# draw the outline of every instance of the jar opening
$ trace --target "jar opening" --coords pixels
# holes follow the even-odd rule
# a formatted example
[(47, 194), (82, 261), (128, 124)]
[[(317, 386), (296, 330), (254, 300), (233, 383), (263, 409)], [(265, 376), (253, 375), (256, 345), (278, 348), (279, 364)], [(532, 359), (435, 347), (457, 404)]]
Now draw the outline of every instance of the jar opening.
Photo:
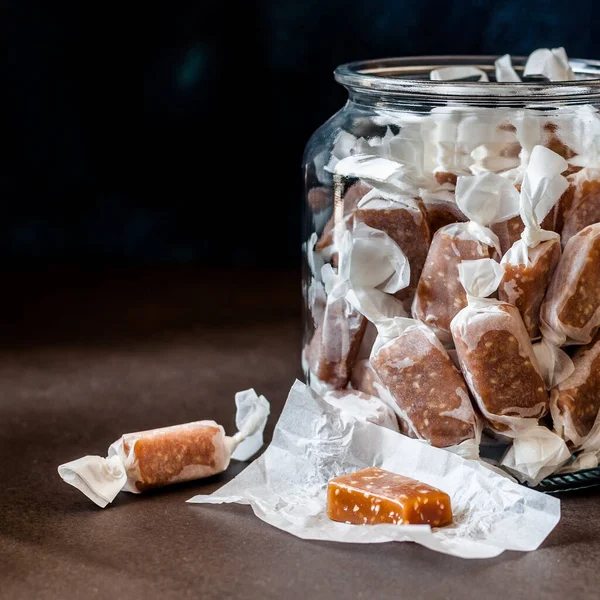
[[(573, 59), (569, 61), (577, 79), (573, 81), (555, 82), (533, 79), (517, 83), (503, 83), (494, 81), (495, 61), (499, 56), (421, 56), (417, 57), (379, 59), (343, 64), (335, 70), (335, 79), (350, 91), (360, 94), (379, 94), (387, 99), (418, 99), (436, 104), (452, 102), (475, 102), (481, 104), (495, 103), (499, 105), (520, 103), (551, 104), (581, 104), (600, 100), (600, 60)], [(491, 82), (467, 81), (430, 81), (430, 72), (435, 68), (454, 66), (474, 66), (488, 74)], [(527, 57), (513, 56), (512, 61), (515, 71), (522, 76)]]

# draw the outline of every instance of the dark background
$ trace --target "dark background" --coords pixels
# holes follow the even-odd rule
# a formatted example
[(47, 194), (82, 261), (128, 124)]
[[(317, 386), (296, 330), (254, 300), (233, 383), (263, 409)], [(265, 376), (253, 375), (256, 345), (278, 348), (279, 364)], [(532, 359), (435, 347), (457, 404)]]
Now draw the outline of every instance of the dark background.
[(600, 58), (600, 1), (526, 0), (362, 0), (280, 0), (249, 2), (199, 1), (145, 2), (138, 6), (105, 2), (58, 3), (5, 0), (0, 26), (6, 46), (2, 96), (4, 124), (1, 139), (6, 152), (0, 166), (0, 260), (7, 266), (181, 264), (298, 265), (301, 204), (301, 158), (304, 144), (315, 129), (344, 104), (345, 92), (333, 80), (332, 71), (338, 63), (385, 56), (454, 53), (527, 54), (535, 48), (564, 45), (571, 57)]

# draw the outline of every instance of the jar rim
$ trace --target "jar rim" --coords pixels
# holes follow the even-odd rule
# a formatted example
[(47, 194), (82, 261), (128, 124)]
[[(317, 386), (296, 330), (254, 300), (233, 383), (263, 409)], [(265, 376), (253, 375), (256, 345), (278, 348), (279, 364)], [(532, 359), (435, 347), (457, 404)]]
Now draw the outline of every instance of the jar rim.
[[(515, 82), (433, 81), (429, 79), (430, 71), (439, 67), (462, 65), (474, 66), (488, 73), (494, 73), (494, 61), (500, 56), (488, 55), (446, 55), (442, 56), (422, 56), (374, 59), (343, 64), (334, 69), (335, 80), (351, 91), (358, 92), (378, 92), (389, 97), (429, 99), (433, 101), (497, 101), (501, 103), (530, 102), (549, 104), (559, 101), (563, 103), (581, 103), (600, 100), (600, 60), (570, 59), (570, 64), (578, 79), (572, 81), (548, 82), (533, 81)], [(511, 56), (513, 65), (518, 74), (523, 72), (527, 57)]]

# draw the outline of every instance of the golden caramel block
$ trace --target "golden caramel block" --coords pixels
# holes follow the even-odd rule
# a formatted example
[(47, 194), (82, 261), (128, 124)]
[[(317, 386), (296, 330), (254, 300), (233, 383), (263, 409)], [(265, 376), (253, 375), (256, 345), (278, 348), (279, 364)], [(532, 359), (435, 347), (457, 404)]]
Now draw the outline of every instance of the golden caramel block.
[(226, 438), (222, 427), (212, 421), (201, 421), (193, 423), (122, 435), (121, 441), (126, 460), (124, 461), (129, 485), (139, 492), (173, 483), (203, 478), (224, 471), (228, 466), (230, 453), (226, 445)]
[(575, 447), (579, 446), (581, 441), (589, 434), (597, 418), (600, 408), (600, 335), (597, 335), (593, 342), (577, 349), (572, 358), (575, 369), (571, 376), (561, 382), (557, 387), (552, 390), (552, 402), (556, 404), (559, 413), (565, 424), (561, 433), (566, 440), (571, 442)]
[(332, 389), (344, 389), (349, 382), (353, 367), (356, 362), (368, 321), (343, 298), (327, 303), (322, 323), (318, 326), (311, 341), (306, 348), (305, 357), (312, 375)]
[(589, 225), (600, 222), (600, 169), (584, 169), (571, 178), (572, 184), (566, 192), (563, 221), (561, 232), (563, 248), (572, 237)]
[(373, 368), (403, 413), (418, 438), (426, 441), (436, 447), (450, 447), (476, 437), (476, 418), (465, 381), (442, 345), (432, 332), (421, 326), (409, 328), (395, 339), (383, 346), (371, 360)]
[(458, 175), (452, 173), (441, 171), (439, 171), (434, 174), (436, 180), (439, 185), (450, 184), (455, 186), (457, 182)]
[(380, 524), (427, 524), (433, 527), (441, 527), (452, 523), (452, 510), (449, 496), (444, 492), (414, 479), (392, 473), (376, 467), (370, 467), (354, 473), (337, 477), (329, 481), (327, 497), (327, 515), (332, 520), (349, 524), (363, 525)]
[(516, 265), (508, 263), (503, 264), (504, 276), (498, 291), (499, 299), (516, 306), (520, 313), (531, 340), (540, 336), (540, 310), (545, 293), (560, 257), (560, 241), (556, 239), (543, 242), (535, 247), (527, 249), (531, 265), (522, 264)]
[(476, 260), (482, 258), (500, 259), (494, 247), (475, 240), (459, 238), (461, 234), (467, 231), (468, 223), (457, 223), (442, 228), (435, 233), (429, 251), (418, 285), (413, 308), (413, 316), (436, 331), (450, 337), (450, 324), (455, 315), (467, 305), (466, 294), (458, 276), (458, 264), (464, 260)]
[(524, 230), (524, 225), (519, 215), (518, 215), (505, 221), (493, 224), (489, 227), (498, 237), (502, 255), (506, 253), (516, 241), (520, 239), (521, 235)]
[(452, 333), (463, 374), (483, 414), (495, 430), (502, 432), (510, 428), (506, 423), (494, 417), (514, 417), (539, 419), (548, 412), (549, 400), (528, 333), (517, 309), (512, 305), (502, 302), (491, 306), (488, 310), (463, 312), (452, 322)]
[(571, 343), (589, 344), (600, 326), (600, 223), (587, 227), (569, 240), (551, 280), (541, 311), (542, 331), (546, 337), (558, 344)]
[(428, 252), (430, 241), (430, 234), (425, 212), (420, 201), (418, 200), (415, 208), (405, 206), (398, 202), (376, 198), (373, 198), (360, 207), (355, 214), (356, 221), (361, 222), (375, 229), (383, 231), (398, 245), (408, 259), (410, 266), (410, 282), (408, 287), (395, 294), (398, 299), (404, 302), (404, 308), (409, 311), (414, 295)]

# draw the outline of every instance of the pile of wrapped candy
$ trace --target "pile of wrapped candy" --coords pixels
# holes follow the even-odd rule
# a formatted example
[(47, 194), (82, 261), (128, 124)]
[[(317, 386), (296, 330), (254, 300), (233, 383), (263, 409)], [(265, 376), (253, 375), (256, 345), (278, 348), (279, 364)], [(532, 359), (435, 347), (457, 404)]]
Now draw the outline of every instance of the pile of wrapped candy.
[[(312, 387), (338, 406), (368, 414), (368, 419), (430, 444), (472, 458), (479, 458), (483, 440), (500, 440), (507, 450), (497, 463), (523, 481), (535, 484), (551, 473), (597, 466), (600, 451), (600, 115), (593, 105), (579, 105), (553, 109), (449, 106), (418, 114), (389, 109), (378, 111), (373, 120), (386, 133), (366, 138), (340, 131), (325, 167), (334, 183), (334, 207), (321, 208), (315, 199), (328, 190), (322, 186), (308, 190), (316, 230), (305, 245), (310, 276), (304, 293), (314, 327), (303, 351), (303, 366)], [(528, 59), (523, 75), (553, 82), (575, 79), (563, 49), (535, 51)], [(449, 67), (431, 72), (431, 80), (475, 78), (487, 82), (487, 74), (471, 67)], [(496, 81), (520, 82), (508, 55), (496, 61)]]

